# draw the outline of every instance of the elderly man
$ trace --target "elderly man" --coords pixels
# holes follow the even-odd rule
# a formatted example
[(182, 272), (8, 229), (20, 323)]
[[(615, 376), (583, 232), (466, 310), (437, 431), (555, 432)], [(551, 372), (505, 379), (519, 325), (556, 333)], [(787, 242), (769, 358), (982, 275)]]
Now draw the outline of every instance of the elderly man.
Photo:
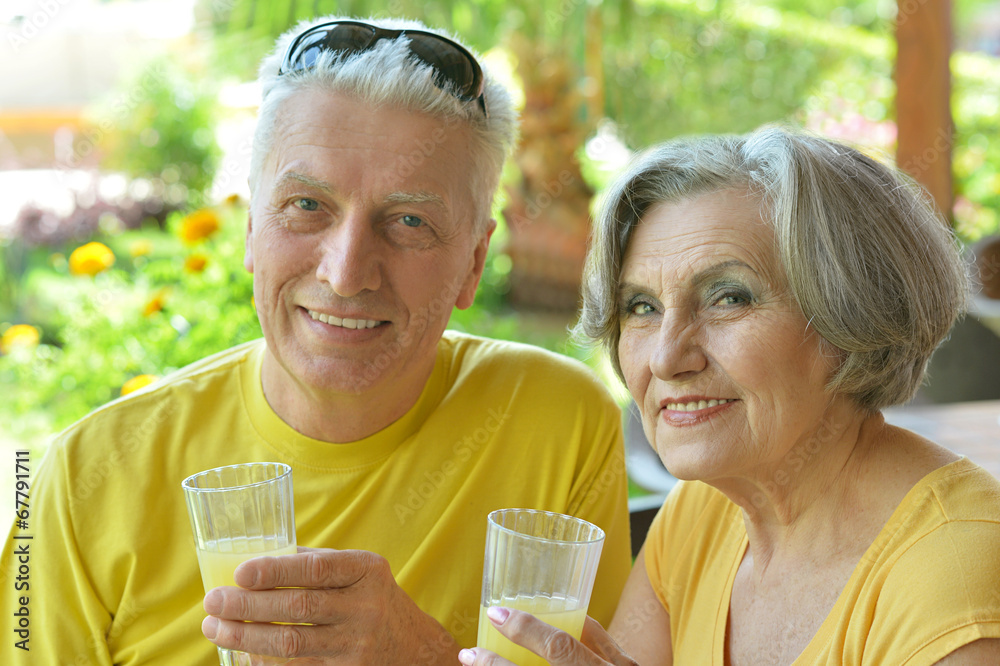
[[(5, 638), (2, 663), (215, 665), (216, 646), (281, 657), (310, 657), (309, 664), (455, 664), (460, 647), (475, 644), (486, 517), (493, 508), (525, 506), (578, 515), (606, 529), (607, 540), (590, 613), (607, 624), (629, 569), (626, 498), (618, 409), (600, 385), (578, 363), (525, 346), (444, 332), (451, 310), (472, 305), (492, 231), (491, 202), (517, 122), (507, 93), (462, 45), (413, 23), (324, 20), (285, 35), (261, 68), (263, 95), (252, 161), (252, 194), (245, 257), (265, 338), (210, 357), (84, 418), (55, 439), (32, 484), (34, 530), (30, 541), (13, 529), (3, 554), (3, 570), (11, 577), (23, 548), (30, 549), (30, 578), (18, 592), (9, 578), (1, 607), (8, 622), (22, 606), (31, 612), (23, 634)], [(203, 591), (180, 484), (190, 474), (216, 466), (266, 459), (293, 466), (299, 554), (253, 560), (240, 568), (236, 586)]]

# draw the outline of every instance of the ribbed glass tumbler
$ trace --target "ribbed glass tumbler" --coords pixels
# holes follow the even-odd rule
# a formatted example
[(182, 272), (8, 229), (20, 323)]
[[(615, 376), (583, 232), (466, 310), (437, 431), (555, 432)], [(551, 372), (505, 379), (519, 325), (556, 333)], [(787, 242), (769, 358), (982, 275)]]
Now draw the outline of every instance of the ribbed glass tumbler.
[(486, 610), (491, 606), (501, 606), (530, 612), (541, 620), (580, 639), (605, 536), (603, 530), (582, 519), (551, 512), (527, 509), (504, 509), (489, 513), (488, 520), (481, 604), (477, 646), (487, 649), (521, 666), (546, 666), (545, 660), (502, 636), (486, 617)]
[[(234, 571), (239, 564), (254, 557), (297, 553), (295, 531), (291, 468), (283, 463), (262, 462), (233, 465), (211, 469), (188, 477), (182, 484), (190, 516), (201, 574), (206, 592), (218, 586), (235, 586)], [(285, 663), (289, 660), (218, 648), (220, 666), (259, 666)]]

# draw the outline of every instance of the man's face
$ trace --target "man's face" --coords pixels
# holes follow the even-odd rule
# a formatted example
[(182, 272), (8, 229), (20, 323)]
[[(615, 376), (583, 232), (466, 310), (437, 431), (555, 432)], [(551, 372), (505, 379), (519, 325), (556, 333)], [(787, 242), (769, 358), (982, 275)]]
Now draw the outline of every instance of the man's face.
[(492, 221), (483, 233), (475, 232), (468, 128), (405, 110), (373, 107), (351, 96), (306, 90), (294, 95), (283, 104), (271, 151), (252, 197), (245, 260), (246, 268), (254, 274), (254, 298), (270, 356), (276, 363), (280, 385), (312, 393), (373, 395), (385, 400), (418, 395), (434, 364), (436, 346), (454, 306), (465, 309), (472, 304), (486, 253)]

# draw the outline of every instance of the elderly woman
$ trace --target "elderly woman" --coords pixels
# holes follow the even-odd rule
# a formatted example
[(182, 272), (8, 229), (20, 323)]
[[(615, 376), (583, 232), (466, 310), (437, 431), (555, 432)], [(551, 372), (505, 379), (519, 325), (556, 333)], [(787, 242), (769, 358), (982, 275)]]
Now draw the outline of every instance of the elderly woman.
[[(967, 287), (961, 262), (946, 223), (931, 210), (921, 191), (891, 170), (850, 147), (780, 129), (766, 128), (745, 137), (713, 137), (671, 142), (643, 154), (609, 190), (588, 261), (581, 331), (606, 345), (616, 369), (641, 410), (645, 433), (670, 472), (681, 480), (655, 519), (609, 629), (619, 646), (590, 619), (580, 643), (524, 613), (498, 608), (489, 612), (500, 631), (557, 665), (856, 664), (861, 665), (1000, 664), (1000, 483), (974, 463), (906, 430), (886, 424), (879, 410), (908, 401), (922, 381), (927, 360), (960, 314)], [(461, 656), (465, 664), (509, 664), (479, 648)]]

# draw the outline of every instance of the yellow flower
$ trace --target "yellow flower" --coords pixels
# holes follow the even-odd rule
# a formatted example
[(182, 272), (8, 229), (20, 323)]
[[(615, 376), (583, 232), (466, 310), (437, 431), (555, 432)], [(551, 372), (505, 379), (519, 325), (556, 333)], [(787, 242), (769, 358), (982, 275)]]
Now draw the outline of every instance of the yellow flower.
[(228, 195), (224, 201), (228, 205), (233, 206), (242, 205), (242, 199), (238, 193), (233, 193)]
[(185, 259), (184, 267), (186, 271), (194, 273), (199, 273), (203, 271), (208, 261), (207, 257), (204, 254), (196, 253), (189, 256)]
[(146, 304), (143, 310), (143, 315), (148, 317), (163, 309), (165, 302), (166, 293), (161, 290), (154, 295)]
[(152, 252), (152, 243), (146, 239), (138, 239), (131, 242), (129, 246), (129, 252), (132, 257), (135, 258), (146, 256)]
[(142, 374), (129, 379), (121, 388), (120, 395), (124, 396), (130, 393), (138, 390), (158, 380), (159, 376), (147, 374)]
[(99, 242), (91, 242), (75, 249), (70, 256), (69, 263), (70, 272), (75, 275), (83, 275), (94, 276), (111, 267), (115, 262), (115, 255), (107, 246)]
[(208, 209), (202, 209), (192, 213), (185, 217), (181, 224), (180, 235), (182, 239), (185, 243), (192, 244), (206, 239), (215, 233), (220, 228), (220, 222), (218, 216), (212, 211)]
[(0, 339), (0, 352), (4, 353), (8, 353), (13, 349), (18, 347), (23, 348), (32, 348), (38, 345), (40, 338), (39, 331), (34, 326), (23, 324), (11, 326), (6, 330)]

